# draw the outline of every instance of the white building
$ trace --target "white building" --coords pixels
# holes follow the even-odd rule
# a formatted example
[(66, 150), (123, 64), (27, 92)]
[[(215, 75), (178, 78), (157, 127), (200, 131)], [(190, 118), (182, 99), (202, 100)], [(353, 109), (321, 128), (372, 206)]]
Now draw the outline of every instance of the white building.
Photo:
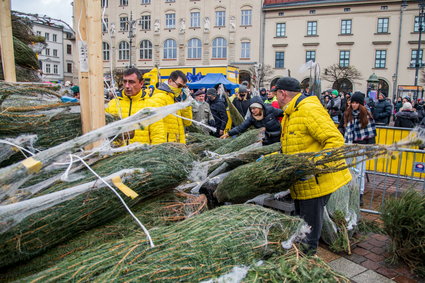
[(42, 80), (45, 81), (60, 82), (64, 80), (64, 60), (63, 41), (64, 35), (63, 31), (63, 27), (53, 24), (47, 25), (49, 24), (39, 21), (33, 21), (33, 30), (36, 35), (43, 36), (45, 37), (47, 45), (45, 49), (43, 49), (39, 55), (40, 66), (42, 71)]
[(76, 44), (75, 35), (73, 31), (65, 27), (63, 30), (63, 54), (64, 61), (63, 62), (63, 72), (64, 76), (62, 80), (71, 82), (74, 84), (78, 85), (78, 64), (76, 64), (77, 60)]

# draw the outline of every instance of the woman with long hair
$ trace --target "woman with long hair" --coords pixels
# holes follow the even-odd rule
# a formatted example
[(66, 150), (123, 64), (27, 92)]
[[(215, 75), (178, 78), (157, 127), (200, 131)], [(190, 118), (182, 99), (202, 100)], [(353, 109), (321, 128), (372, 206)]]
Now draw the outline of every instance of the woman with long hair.
[[(350, 104), (344, 113), (343, 120), (344, 138), (346, 144), (375, 144), (376, 130), (375, 123), (372, 114), (365, 106), (365, 95), (360, 92), (356, 92), (352, 95)], [(363, 196), (365, 185), (365, 178), (366, 160), (357, 164), (356, 167), (359, 172), (360, 198), (360, 205), (363, 205)]]

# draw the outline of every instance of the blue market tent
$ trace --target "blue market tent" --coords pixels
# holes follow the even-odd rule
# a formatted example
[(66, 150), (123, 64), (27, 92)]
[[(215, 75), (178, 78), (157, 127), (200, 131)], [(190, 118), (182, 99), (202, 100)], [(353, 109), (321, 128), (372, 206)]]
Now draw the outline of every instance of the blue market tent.
[(223, 84), (226, 89), (229, 90), (234, 90), (234, 89), (239, 87), (239, 84), (234, 83), (225, 78), (223, 74), (219, 73), (209, 73), (203, 78), (198, 81), (190, 83), (187, 84), (190, 89), (211, 88), (218, 84)]

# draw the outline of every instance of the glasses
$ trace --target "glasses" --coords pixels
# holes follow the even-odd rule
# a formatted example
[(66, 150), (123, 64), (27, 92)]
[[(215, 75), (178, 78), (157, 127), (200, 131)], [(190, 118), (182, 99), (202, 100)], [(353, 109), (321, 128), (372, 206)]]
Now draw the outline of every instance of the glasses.
[(181, 84), (177, 82), (173, 79), (171, 80), (176, 84), (178, 88), (184, 88), (188, 86), (184, 84)]

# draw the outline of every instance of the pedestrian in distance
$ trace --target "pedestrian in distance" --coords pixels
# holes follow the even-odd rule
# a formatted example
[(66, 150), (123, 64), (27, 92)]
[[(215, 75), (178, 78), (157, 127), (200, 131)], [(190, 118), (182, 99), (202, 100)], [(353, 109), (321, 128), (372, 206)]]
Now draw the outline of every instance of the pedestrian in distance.
[(394, 126), (397, 127), (409, 128), (413, 128), (420, 122), (418, 113), (414, 111), (411, 103), (409, 102), (405, 102), (400, 110), (396, 115), (395, 122)]
[(249, 107), (250, 102), (249, 101), (248, 94), (248, 90), (246, 86), (244, 85), (240, 85), (238, 92), (236, 93), (236, 97), (233, 101), (232, 103), (241, 115), (243, 117), (245, 117)]
[[(365, 94), (361, 92), (356, 92), (352, 95), (350, 104), (344, 113), (343, 120), (343, 131), (345, 143), (350, 144), (375, 144), (376, 128), (372, 114), (365, 106)], [(358, 182), (360, 186), (360, 205), (363, 206), (363, 197), (365, 186), (366, 160), (356, 163), (356, 167), (358, 171)], [(364, 159), (363, 157), (359, 157), (360, 159)]]
[[(281, 149), (283, 154), (293, 154), (309, 152), (318, 152), (327, 149), (337, 148), (344, 145), (344, 139), (327, 112), (317, 97), (313, 95), (309, 96), (302, 95), (299, 81), (290, 77), (285, 77), (278, 80), (276, 85), (277, 89), (276, 94), (280, 106), (284, 111), (284, 116), (282, 122)], [(298, 180), (290, 189), (291, 196), (294, 200), (296, 214), (303, 218), (311, 228), (311, 232), (306, 236), (304, 251), (308, 254), (315, 254), (316, 252), (322, 229), (324, 208), (330, 198), (331, 194), (343, 186), (349, 183), (352, 177), (348, 169), (330, 173), (311, 176)], [(329, 166), (344, 166), (346, 162), (342, 161), (334, 164), (329, 164)]]
[(208, 102), (210, 106), (211, 112), (214, 118), (215, 124), (216, 129), (217, 129), (215, 133), (213, 133), (214, 136), (219, 137), (223, 135), (225, 130), (228, 119), (227, 113), (226, 111), (226, 107), (224, 103), (221, 99), (219, 99), (217, 91), (215, 88), (209, 88), (206, 93), (208, 98)]
[(391, 103), (387, 100), (386, 96), (383, 92), (379, 92), (378, 98), (378, 102), (375, 105), (373, 110), (372, 111), (373, 117), (377, 125), (383, 125), (387, 126), (389, 124), (392, 111), (392, 107)]

